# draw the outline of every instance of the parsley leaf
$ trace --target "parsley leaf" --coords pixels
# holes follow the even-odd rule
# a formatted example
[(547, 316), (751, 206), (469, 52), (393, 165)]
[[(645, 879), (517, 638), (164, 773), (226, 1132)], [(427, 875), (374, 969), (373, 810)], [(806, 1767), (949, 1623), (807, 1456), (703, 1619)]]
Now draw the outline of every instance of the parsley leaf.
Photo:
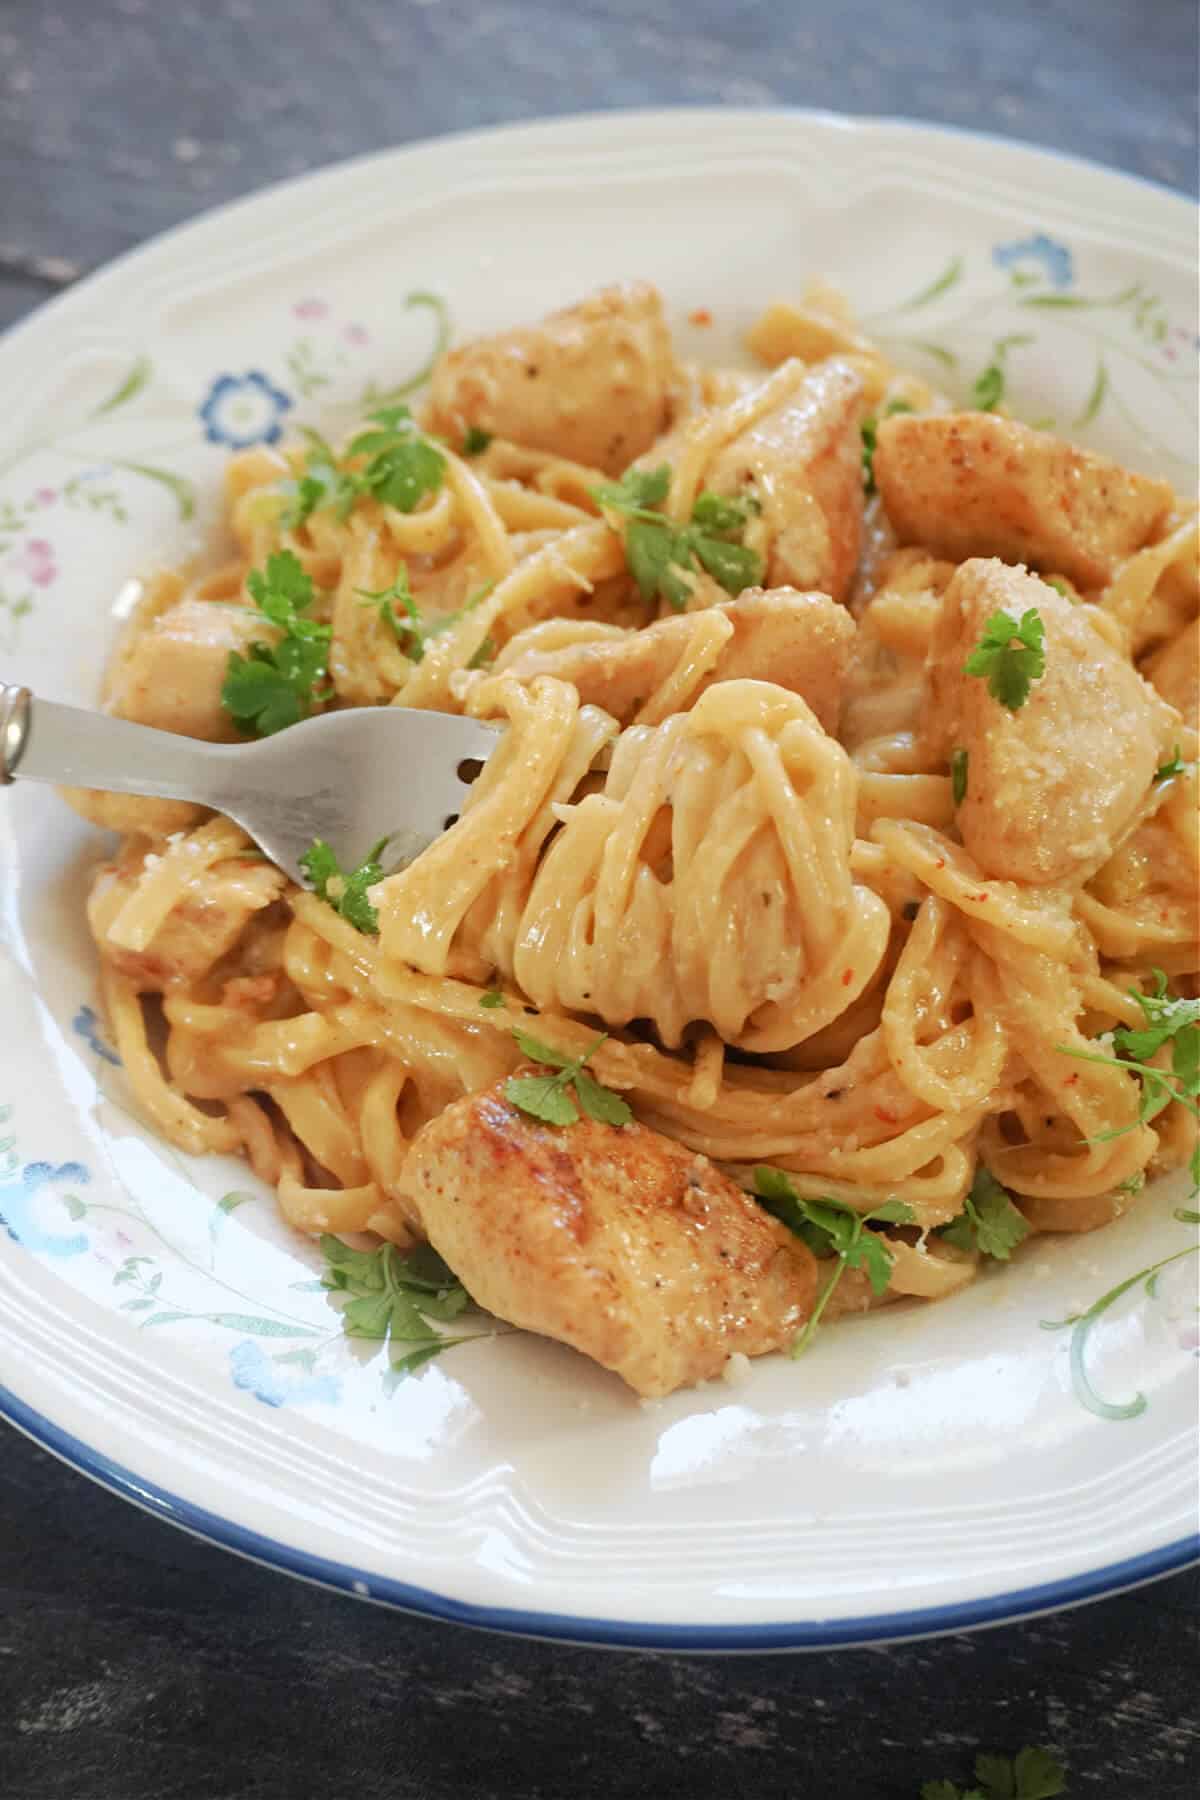
[(505, 996), (500, 990), (492, 989), (482, 995), (478, 1003), (481, 1008), (492, 1009), (503, 1007), (505, 1003)]
[(630, 467), (618, 482), (603, 484), (590, 491), (593, 497), (601, 507), (624, 513), (657, 506), (666, 498), (670, 486), (671, 472), (669, 465), (663, 464), (652, 470)]
[(675, 610), (684, 610), (693, 587), (688, 575), (703, 567), (726, 592), (734, 596), (762, 579), (763, 563), (758, 553), (737, 541), (759, 504), (752, 496), (733, 498), (705, 492), (696, 497), (689, 525), (678, 527), (654, 509), (667, 497), (671, 475), (669, 464), (650, 470), (631, 468), (618, 482), (602, 484), (590, 492), (601, 508), (626, 517), (625, 544), (627, 565), (645, 602), (660, 596)]
[[(1146, 1021), (1145, 1028), (1119, 1027), (1110, 1034), (1114, 1055), (1078, 1050), (1066, 1045), (1055, 1047), (1062, 1053), (1075, 1058), (1131, 1071), (1141, 1080), (1141, 1099), (1136, 1119), (1099, 1135), (1093, 1142), (1108, 1141), (1151, 1121), (1174, 1101), (1200, 1120), (1200, 999), (1169, 998), (1165, 973), (1154, 969), (1154, 989), (1146, 995), (1136, 989), (1128, 990), (1140, 1007)], [(1200, 1140), (1188, 1165), (1194, 1186), (1200, 1189)], [(1159, 1068), (1148, 1060), (1171, 1044), (1171, 1069)]]
[(346, 467), (322, 435), (307, 427), (304, 432), (309, 448), (305, 471), (296, 484), (292, 503), (283, 516), (285, 524), (293, 529), (304, 523), (316, 508), (329, 507), (343, 521), (361, 498), (371, 498), (405, 512), (412, 512), (426, 494), (436, 492), (442, 485), (447, 461), (441, 449), (419, 431), (408, 407), (402, 404), (380, 408), (366, 416), (370, 429), (360, 432), (347, 446), (346, 457), (367, 459), (361, 469)]
[(979, 1164), (970, 1191), (964, 1200), (964, 1212), (941, 1229), (939, 1235), (956, 1247), (1000, 1260), (1009, 1260), (1012, 1251), (1029, 1233), (1030, 1228), (1007, 1192), (986, 1167)]
[[(429, 640), (446, 632), (456, 625), (486, 597), (495, 583), (489, 582), (471, 595), (461, 608), (426, 622), (412, 595), (406, 565), (401, 565), (391, 586), (380, 590), (355, 589), (361, 605), (374, 607), (382, 620), (389, 627), (411, 661), (417, 665), (423, 660)], [(495, 648), (491, 638), (485, 638), (466, 667), (480, 667), (485, 656), (494, 656)], [(395, 603), (400, 604), (405, 616), (400, 618), (395, 609)]]
[(313, 599), (313, 584), (299, 560), (291, 551), (280, 551), (269, 556), (265, 571), (252, 570), (247, 577), (247, 588), (259, 611), (280, 633), (277, 643), (252, 642), (247, 655), (230, 651), (220, 701), (244, 735), (268, 736), (309, 716), (312, 706), (329, 698), (332, 690), (321, 690), (317, 685), (326, 674), (327, 649), (332, 627), (304, 616)]
[(950, 763), (953, 802), (955, 806), (960, 806), (966, 797), (968, 778), (968, 751), (962, 748), (955, 748), (951, 754)]
[(319, 1239), (326, 1266), (320, 1285), (348, 1297), (340, 1315), (346, 1336), (386, 1341), (392, 1369), (398, 1374), (408, 1374), (445, 1349), (470, 1340), (470, 1335), (457, 1337), (439, 1334), (429, 1321), (450, 1322), (471, 1304), (467, 1291), (431, 1247), (425, 1244), (406, 1254), (388, 1242), (371, 1251), (357, 1251), (329, 1234)]
[[(862, 421), (860, 429), (862, 441), (862, 468), (864, 493), (869, 496), (876, 492), (873, 465), (877, 442), (878, 417), (870, 415)], [(912, 412), (916, 410), (906, 401), (897, 399), (890, 402), (884, 409), (883, 417)]]
[(358, 434), (348, 445), (347, 454), (353, 457), (362, 456), (368, 459), (364, 470), (355, 477), (361, 489), (381, 503), (407, 513), (413, 511), (425, 494), (436, 492), (442, 485), (447, 461), (441, 450), (419, 432), (408, 406), (401, 404), (382, 408), (368, 415), (368, 422), (375, 428)]
[(301, 859), (301, 866), (319, 897), (362, 933), (374, 936), (378, 931), (378, 912), (367, 896), (367, 890), (383, 879), (384, 872), (379, 859), (389, 839), (385, 836), (376, 843), (362, 863), (353, 870), (344, 873), (330, 845), (318, 838)]
[(1028, 608), (1017, 622), (1007, 611), (999, 610), (989, 617), (977, 646), (964, 664), (964, 672), (972, 676), (987, 677), (989, 694), (1011, 711), (1016, 711), (1026, 702), (1032, 683), (1044, 674), (1046, 662), (1044, 647), (1045, 626), (1036, 608)]
[(1054, 1800), (1066, 1790), (1066, 1770), (1049, 1751), (1040, 1747), (1026, 1747), (1013, 1759), (981, 1752), (976, 1758), (974, 1772), (978, 1785), (964, 1791), (949, 1779), (924, 1782), (921, 1791), (921, 1800)]
[(472, 457), (485, 451), (493, 440), (493, 434), (486, 431), (472, 424), (467, 430), (461, 448), (461, 454), (466, 457)]
[(846, 1269), (864, 1269), (874, 1293), (881, 1296), (889, 1286), (892, 1258), (883, 1237), (865, 1229), (867, 1222), (910, 1223), (916, 1218), (910, 1206), (901, 1200), (891, 1200), (862, 1213), (843, 1202), (829, 1197), (813, 1202), (800, 1196), (785, 1171), (763, 1164), (754, 1169), (755, 1195), (763, 1206), (805, 1242), (822, 1261), (835, 1256), (837, 1264), (820, 1289), (810, 1317), (792, 1345), (790, 1354), (797, 1358), (811, 1341), (827, 1304)]
[(1159, 783), (1186, 772), (1189, 765), (1181, 756), (1181, 745), (1175, 744), (1172, 758), (1158, 767), (1153, 778), (1154, 783)]
[(633, 1115), (629, 1106), (620, 1096), (598, 1083), (585, 1066), (609, 1034), (601, 1033), (581, 1057), (576, 1058), (543, 1042), (520, 1028), (514, 1028), (513, 1035), (526, 1059), (558, 1070), (554, 1075), (511, 1077), (505, 1084), (505, 1096), (521, 1110), (545, 1123), (562, 1126), (578, 1122), (579, 1112), (569, 1090), (573, 1089), (575, 1098), (586, 1115), (596, 1121), (620, 1127), (631, 1122)]

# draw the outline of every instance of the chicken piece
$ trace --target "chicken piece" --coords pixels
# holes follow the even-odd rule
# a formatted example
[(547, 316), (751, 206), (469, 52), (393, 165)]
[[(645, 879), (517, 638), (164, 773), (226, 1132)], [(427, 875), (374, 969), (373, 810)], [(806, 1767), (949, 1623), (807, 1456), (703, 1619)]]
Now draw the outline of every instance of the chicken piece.
[(552, 314), (537, 325), (513, 329), (448, 351), (433, 369), (429, 425), (457, 445), (471, 427), (617, 475), (661, 433), (668, 424), (679, 377), (659, 293), (646, 283), (606, 288), (574, 306)]
[(1154, 651), (1142, 665), (1142, 670), (1157, 692), (1180, 713), (1185, 725), (1194, 731), (1200, 730), (1200, 620), (1195, 620), (1186, 629)]
[(513, 1107), (498, 1085), (453, 1104), (419, 1131), (402, 1168), (400, 1199), (414, 1209), (430, 1241), (482, 1306), (514, 1324), (569, 1344), (615, 1372), (641, 1395), (660, 1396), (719, 1374), (732, 1352), (754, 1356), (788, 1345), (812, 1309), (817, 1265), (808, 1248), (702, 1156), (638, 1123), (618, 1128), (583, 1118), (567, 1128), (545, 1127)]
[[(128, 844), (116, 862), (100, 865), (87, 904), (89, 924), (102, 957), (144, 990), (163, 991), (172, 986), (193, 984), (232, 949), (251, 919), (282, 895), (286, 882), (283, 873), (266, 862), (233, 856), (209, 865), (197, 855), (195, 875), (187, 878), (185, 858), (201, 833), (153, 851), (144, 842)], [(178, 863), (187, 885), (171, 892), (167, 911), (160, 917), (152, 899), (146, 910), (150, 930), (130, 902), (146, 899), (146, 884), (162, 878), (162, 865), (170, 858)]]
[[(239, 735), (220, 699), (230, 651), (245, 652), (253, 641), (272, 641), (277, 634), (262, 616), (249, 608), (184, 598), (152, 618), (143, 628), (132, 630), (118, 650), (109, 674), (106, 710), (119, 718), (216, 743), (238, 741)], [(100, 828), (157, 838), (190, 828), (204, 817), (204, 809), (191, 803), (65, 787), (60, 793), (76, 812)]]
[[(1102, 862), (1136, 815), (1179, 720), (1093, 621), (1089, 605), (1072, 603), (1023, 569), (977, 558), (963, 565), (948, 585), (929, 651), (930, 701), (926, 735), (945, 758), (955, 747), (967, 752), (967, 788), (956, 817), (964, 845), (986, 875), (1038, 884), (1069, 881)], [(965, 674), (964, 665), (993, 613), (1002, 609), (1016, 621), (1032, 606), (1045, 624), (1045, 669), (1018, 710), (1012, 711), (990, 695), (986, 677)]]
[(639, 631), (615, 632), (553, 648), (539, 647), (536, 626), (513, 643), (514, 655), (497, 666), (525, 681), (547, 674), (575, 685), (582, 703), (598, 705), (625, 725), (688, 657), (696, 632), (720, 614), (731, 629), (713, 664), (686, 691), (677, 710), (689, 705), (712, 683), (736, 679), (765, 680), (802, 696), (830, 734), (836, 729), (842, 686), (856, 629), (847, 612), (823, 594), (778, 590), (747, 589), (736, 599), (696, 614), (669, 616)]
[(108, 708), (114, 715), (145, 725), (212, 742), (237, 742), (240, 735), (220, 700), (231, 650), (244, 653), (254, 641), (271, 641), (277, 635), (261, 614), (250, 608), (185, 598), (157, 617), (122, 649), (112, 671)]
[(823, 591), (841, 602), (848, 593), (860, 553), (863, 513), (861, 420), (865, 410), (862, 377), (844, 360), (831, 359), (813, 367), (793, 396), (733, 441), (713, 460), (704, 487), (728, 496), (750, 488), (760, 503), (767, 536), (767, 577), (769, 585)]
[(148, 838), (163, 838), (191, 828), (205, 817), (207, 810), (197, 804), (64, 786), (57, 791), (78, 815), (101, 829), (124, 835), (140, 834)]
[(1106, 458), (992, 413), (973, 412), (937, 415), (897, 414), (879, 421), (873, 472), (888, 514), (902, 542), (920, 544), (954, 561), (987, 555), (1065, 575), (1085, 589), (1104, 585), (1124, 559), (1147, 544), (1167, 515), (1175, 499), (1168, 483), (1128, 471)]

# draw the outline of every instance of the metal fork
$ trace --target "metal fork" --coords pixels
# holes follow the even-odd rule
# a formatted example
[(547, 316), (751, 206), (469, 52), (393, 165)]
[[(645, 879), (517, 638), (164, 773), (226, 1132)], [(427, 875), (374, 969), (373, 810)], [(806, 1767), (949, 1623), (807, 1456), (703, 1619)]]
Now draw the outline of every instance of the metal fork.
[(0, 685), (0, 786), (18, 779), (199, 803), (241, 825), (273, 863), (306, 886), (300, 859), (317, 838), (327, 841), (346, 870), (357, 866), (385, 833), (389, 841), (381, 859), (387, 871), (405, 865), (456, 820), (468, 790), (502, 736), (501, 728), (453, 715), (396, 707), (354, 708), (318, 716), (264, 739), (238, 745), (208, 743), (35, 697), (27, 687)]

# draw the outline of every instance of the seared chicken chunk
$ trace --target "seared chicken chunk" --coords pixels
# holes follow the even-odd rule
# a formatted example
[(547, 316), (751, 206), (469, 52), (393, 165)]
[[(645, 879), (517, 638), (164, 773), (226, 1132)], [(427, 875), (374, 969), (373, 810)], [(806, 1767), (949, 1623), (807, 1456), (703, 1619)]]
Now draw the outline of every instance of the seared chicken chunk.
[[(1092, 622), (1088, 604), (1073, 604), (1025, 570), (979, 558), (961, 566), (947, 588), (929, 652), (930, 700), (927, 734), (944, 757), (959, 748), (967, 753), (967, 788), (956, 817), (965, 847), (988, 875), (1036, 884), (1078, 879), (1088, 865), (1099, 865), (1134, 819), (1179, 719)], [(1028, 608), (1035, 608), (1044, 623), (1045, 674), (1033, 681), (1024, 703), (1014, 712), (990, 695), (987, 678), (965, 674), (964, 666), (992, 614), (1003, 610), (1016, 622)]]
[(879, 421), (873, 471), (889, 517), (903, 543), (916, 543), (952, 560), (991, 555), (1065, 575), (1085, 589), (1102, 586), (1122, 561), (1147, 543), (1167, 515), (1175, 498), (1168, 483), (1125, 470), (1106, 458), (992, 413), (973, 412), (937, 415), (898, 414)]
[(145, 725), (212, 742), (237, 742), (240, 736), (220, 698), (231, 650), (245, 653), (252, 642), (271, 639), (276, 635), (260, 613), (249, 608), (184, 598), (154, 620), (122, 653), (114, 667), (108, 710), (117, 716)]
[[(184, 598), (127, 638), (118, 653), (111, 672), (106, 711), (136, 723), (212, 742), (236, 742), (240, 736), (220, 700), (230, 651), (246, 652), (252, 641), (270, 641), (277, 634), (261, 615), (249, 608)], [(73, 788), (62, 789), (63, 797), (86, 819), (108, 830), (158, 837), (192, 826), (203, 816), (203, 809), (189, 803)]]
[(616, 1373), (641, 1395), (658, 1396), (720, 1374), (731, 1352), (758, 1355), (787, 1345), (811, 1311), (816, 1283), (816, 1260), (801, 1242), (702, 1156), (638, 1123), (618, 1128), (583, 1118), (567, 1128), (545, 1127), (513, 1107), (500, 1084), (450, 1106), (417, 1134), (403, 1167), (401, 1199), (416, 1212), (430, 1241), (480, 1304), (505, 1320), (573, 1346)]
[[(712, 667), (687, 691), (686, 706), (714, 682), (738, 679), (768, 681), (803, 696), (828, 733), (836, 729), (842, 688), (856, 627), (847, 612), (824, 594), (748, 588), (735, 600), (710, 609), (704, 618), (717, 613), (729, 622), (730, 632)], [(538, 626), (523, 634), (510, 658), (502, 657), (497, 667), (524, 680), (548, 674), (574, 685), (583, 703), (596, 704), (625, 724), (652, 695), (665, 684), (687, 655), (701, 615), (675, 615), (637, 631), (612, 630), (594, 638), (543, 650), (537, 643)]]
[(842, 601), (846, 596), (859, 558), (863, 513), (861, 421), (865, 409), (862, 377), (845, 360), (831, 359), (813, 367), (796, 393), (721, 451), (705, 478), (705, 487), (726, 496), (749, 491), (759, 500), (768, 537), (766, 574), (770, 585), (820, 590)]
[(457, 445), (471, 427), (617, 475), (666, 428), (679, 378), (659, 293), (646, 283), (609, 287), (535, 325), (512, 329), (447, 352), (434, 369), (430, 394), (430, 427)]
[[(190, 839), (149, 851), (144, 841), (133, 840), (126, 845), (119, 860), (99, 867), (87, 903), (89, 923), (102, 957), (143, 989), (157, 991), (198, 980), (234, 946), (250, 919), (280, 897), (286, 884), (283, 873), (265, 862), (234, 856), (214, 864), (197, 855), (196, 874), (189, 883), (186, 873)], [(172, 858), (187, 882), (181, 895), (173, 888), (166, 914), (159, 915), (152, 901), (140, 918), (137, 905), (126, 911), (129, 903), (146, 897), (146, 885), (156, 879), (166, 858)]]

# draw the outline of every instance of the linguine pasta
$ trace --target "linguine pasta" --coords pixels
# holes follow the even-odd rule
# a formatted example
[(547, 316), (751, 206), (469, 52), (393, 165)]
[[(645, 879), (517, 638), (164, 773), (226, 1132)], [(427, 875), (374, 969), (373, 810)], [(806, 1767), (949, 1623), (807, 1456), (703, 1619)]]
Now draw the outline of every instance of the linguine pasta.
[[(442, 479), (407, 510), (365, 490), (348, 506), (297, 507), (313, 445), (236, 454), (226, 477), (235, 560), (195, 578), (169, 574), (153, 583), (109, 674), (108, 705), (126, 716), (230, 740), (238, 735), (220, 695), (229, 656), (266, 636), (246, 576), (289, 551), (310, 579), (328, 637), (326, 706), (398, 705), (467, 712), (509, 726), (457, 823), (410, 865), (371, 888), (377, 933), (284, 880), (230, 823), (174, 803), (77, 795), (82, 810), (125, 834), (89, 900), (105, 1004), (128, 1080), (153, 1127), (186, 1151), (242, 1153), (302, 1233), (372, 1233), (403, 1248), (435, 1233), (412, 1178), (414, 1143), (454, 1104), (502, 1085), (524, 1061), (513, 1024), (577, 1058), (603, 1086), (628, 1101), (638, 1122), (751, 1188), (758, 1164), (784, 1172), (796, 1196), (869, 1213), (901, 1201), (901, 1219), (873, 1224), (888, 1257), (883, 1290), (851, 1268), (825, 1315), (907, 1295), (936, 1300), (977, 1276), (979, 1246), (943, 1235), (987, 1171), (1031, 1231), (1091, 1231), (1126, 1211), (1148, 1177), (1189, 1159), (1195, 1119), (1174, 1100), (1146, 1122), (1139, 1074), (1104, 1052), (1112, 1031), (1145, 1024), (1138, 994), (1197, 992), (1196, 512), (1164, 488), (992, 414), (960, 414), (861, 335), (836, 296), (817, 287), (802, 305), (774, 305), (749, 335), (759, 373), (679, 368), (651, 289), (616, 290), (554, 320), (444, 358), (421, 422), (442, 450)], [(1044, 668), (1014, 708), (963, 667), (982, 626), (1008, 600), (1013, 625), (1031, 605), (1044, 629)], [(633, 503), (607, 502), (614, 481), (666, 467), (661, 530), (713, 532), (646, 597)], [(1085, 497), (1073, 516), (1054, 510), (1059, 487)], [(985, 461), (981, 431), (1008, 459)], [(863, 424), (875, 459), (864, 485)], [(537, 1325), (532, 1301), (506, 1315)], [(740, 506), (736, 528), (714, 502)]]

